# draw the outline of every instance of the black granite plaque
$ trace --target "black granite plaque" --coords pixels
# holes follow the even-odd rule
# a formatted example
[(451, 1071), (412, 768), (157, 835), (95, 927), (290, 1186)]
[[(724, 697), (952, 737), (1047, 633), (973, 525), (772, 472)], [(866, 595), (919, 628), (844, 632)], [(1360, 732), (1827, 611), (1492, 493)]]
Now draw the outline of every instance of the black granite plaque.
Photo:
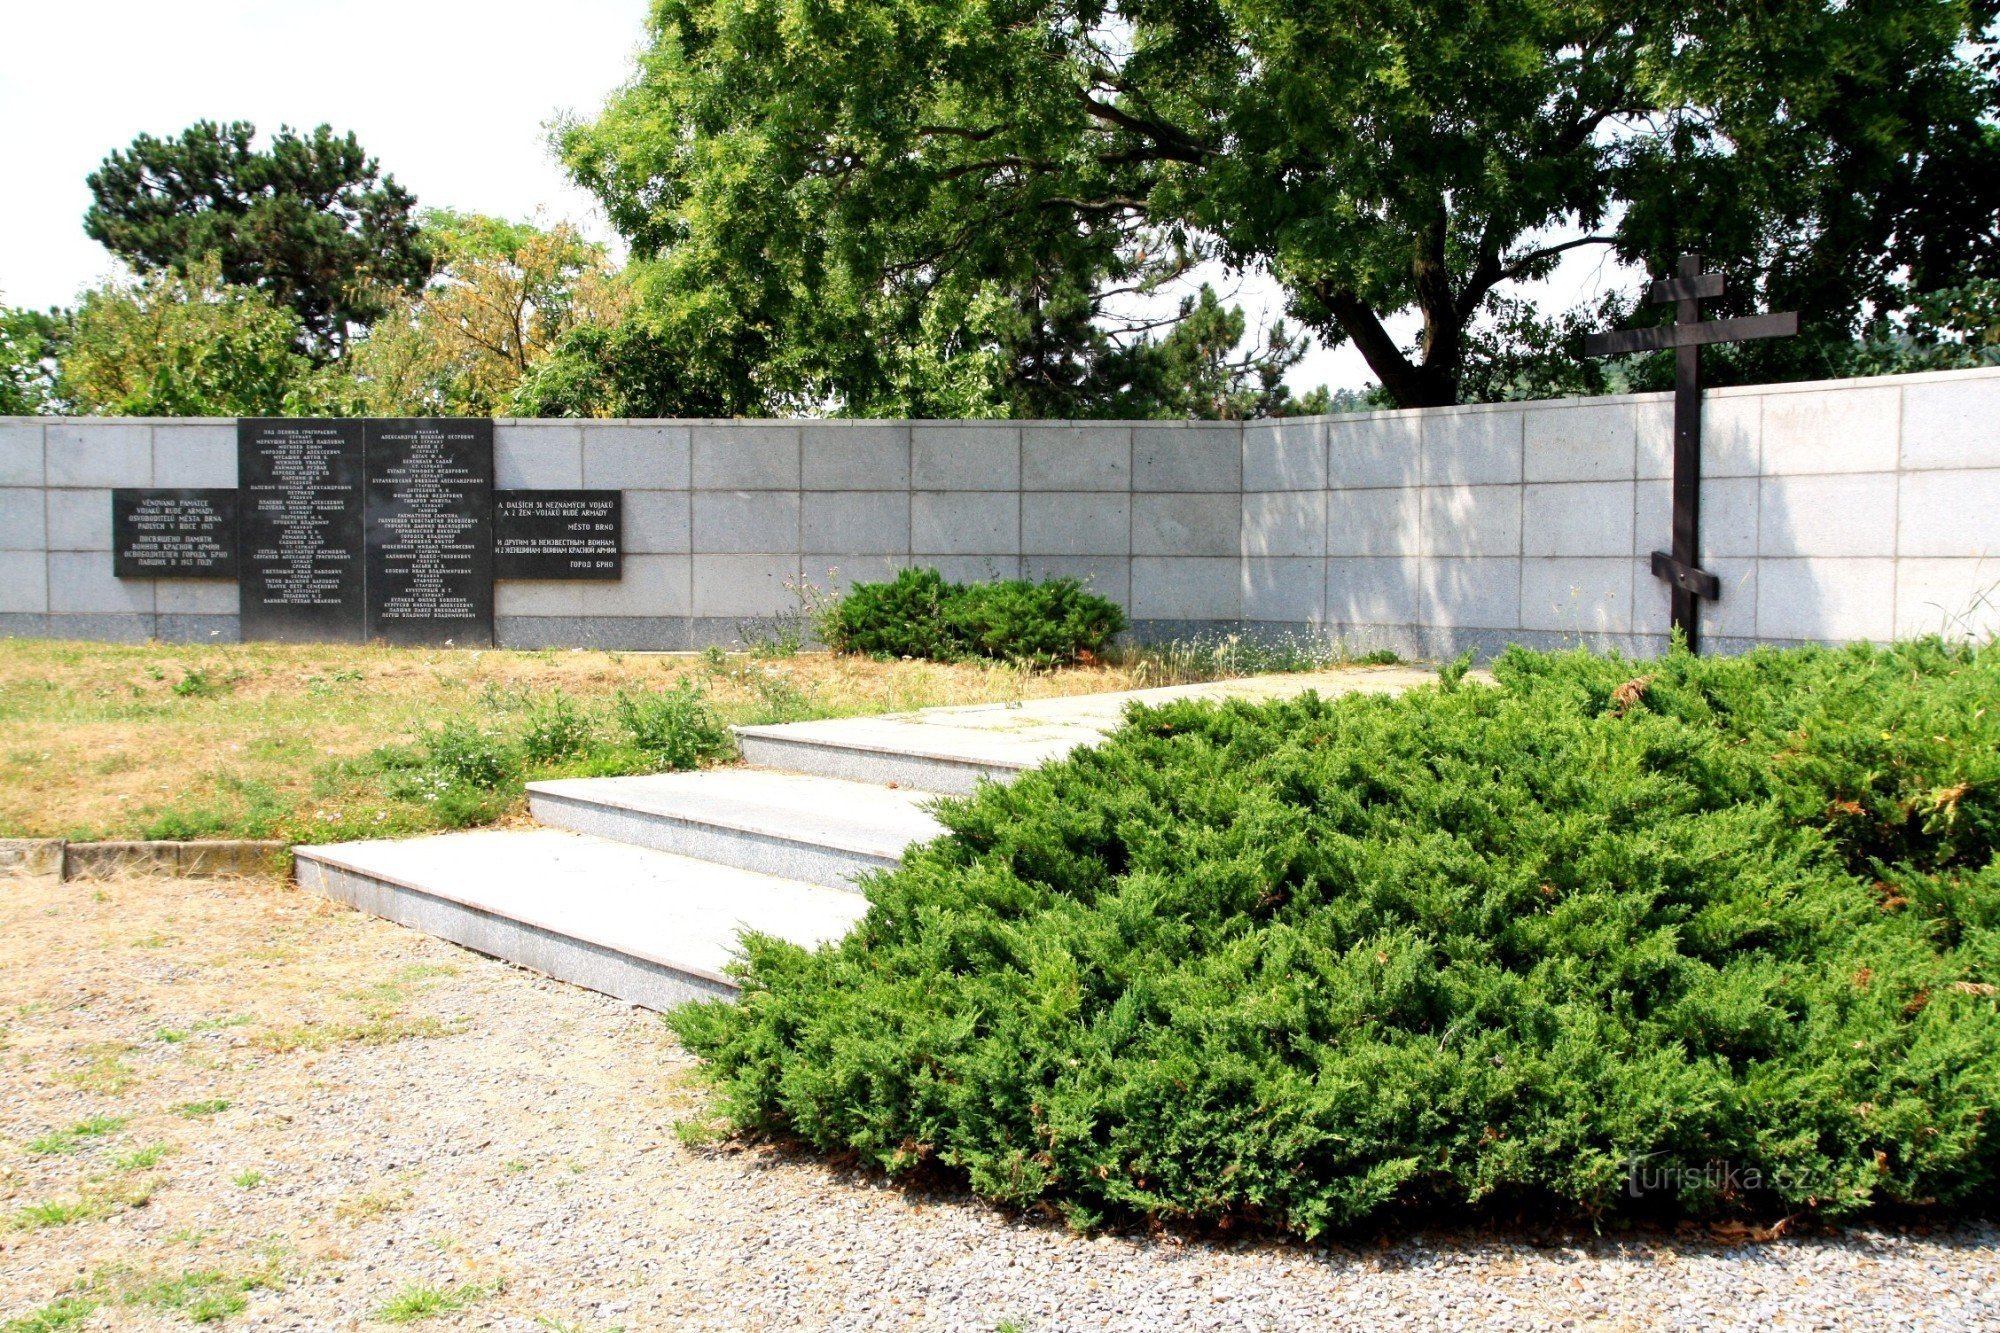
[(621, 578), (622, 517), (620, 490), (513, 490), (495, 492), (494, 573), (496, 578), (614, 580)]
[(235, 578), (238, 572), (236, 489), (163, 488), (159, 489), (115, 489), (112, 494), (114, 577)]
[(363, 545), (363, 431), (361, 422), (295, 419), (244, 419), (239, 422), (239, 604), (243, 639), (297, 642), (359, 642), (365, 639)]
[(491, 645), (493, 634), (493, 422), (488, 419), (369, 420), (366, 431), (366, 637), (400, 645)]

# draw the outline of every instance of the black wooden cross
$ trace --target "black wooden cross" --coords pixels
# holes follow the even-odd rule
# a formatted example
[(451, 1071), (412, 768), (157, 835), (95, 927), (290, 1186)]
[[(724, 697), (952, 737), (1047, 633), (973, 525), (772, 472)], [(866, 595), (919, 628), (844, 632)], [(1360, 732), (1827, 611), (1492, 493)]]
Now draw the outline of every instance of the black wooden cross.
[(1701, 391), (1699, 379), (1699, 350), (1702, 345), (1796, 335), (1800, 324), (1795, 312), (1706, 321), (1700, 319), (1700, 300), (1720, 296), (1726, 287), (1722, 273), (1703, 273), (1699, 254), (1682, 254), (1674, 278), (1653, 282), (1648, 293), (1649, 303), (1676, 302), (1676, 318), (1673, 324), (1586, 335), (1583, 352), (1588, 356), (1620, 355), (1670, 348), (1676, 349), (1672, 542), (1672, 552), (1654, 551), (1651, 557), (1652, 572), (1671, 584), (1671, 625), (1682, 632), (1689, 651), (1698, 651), (1697, 598), (1717, 599), (1721, 593), (1718, 579), (1699, 567), (1699, 508), (1701, 440)]

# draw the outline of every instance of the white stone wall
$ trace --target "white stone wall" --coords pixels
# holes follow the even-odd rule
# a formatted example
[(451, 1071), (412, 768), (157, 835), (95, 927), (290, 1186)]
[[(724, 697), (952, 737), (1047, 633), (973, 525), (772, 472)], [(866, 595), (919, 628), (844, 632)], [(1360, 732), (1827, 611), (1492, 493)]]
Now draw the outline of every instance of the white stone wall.
[[(799, 586), (884, 578), (905, 565), (936, 565), (952, 578), (1079, 576), (1125, 606), (1142, 634), (1318, 632), (1422, 655), (1579, 641), (1649, 653), (1663, 645), (1668, 601), (1647, 554), (1669, 544), (1671, 404), (1662, 394), (1246, 423), (762, 421), (502, 421), (496, 429), (497, 479), (502, 488), (612, 487), (625, 493), (625, 579), (614, 583), (504, 581), (496, 586), (496, 629), (503, 644), (683, 648), (736, 639), (797, 606)], [(1714, 646), (2000, 632), (2000, 370), (1715, 390), (1704, 411), (1703, 563), (1723, 581), (1722, 599), (1704, 606), (1704, 633)], [(0, 633), (107, 639), (234, 639), (234, 584), (111, 577), (109, 490), (115, 486), (228, 486), (236, 482), (233, 421), (0, 418)]]

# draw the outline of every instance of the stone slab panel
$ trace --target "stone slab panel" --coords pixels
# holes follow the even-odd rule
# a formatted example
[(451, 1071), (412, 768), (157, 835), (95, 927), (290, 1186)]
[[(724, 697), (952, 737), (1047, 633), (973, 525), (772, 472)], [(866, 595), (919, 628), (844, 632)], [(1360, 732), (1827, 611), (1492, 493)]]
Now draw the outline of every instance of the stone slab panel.
[(1437, 627), (1512, 630), (1520, 627), (1521, 561), (1509, 558), (1426, 558), (1420, 562), (1422, 623)]
[(19, 486), (38, 487), (44, 485), (43, 442), (44, 422), (10, 420), (0, 422), (0, 486)]
[(910, 521), (911, 497), (906, 490), (860, 490), (807, 492), (803, 498), (802, 534), (805, 550), (880, 555), (905, 555), (910, 549)]
[(1403, 558), (1329, 558), (1326, 568), (1326, 619), (1329, 624), (1360, 625), (1414, 625), (1422, 622), (1422, 596), (1418, 560)]
[(1242, 554), (1252, 557), (1323, 557), (1326, 553), (1328, 493), (1323, 490), (1247, 492), (1242, 497)]
[(686, 651), (693, 646), (688, 618), (680, 617), (620, 616), (614, 617), (496, 616), (495, 630), (496, 644), (503, 648), (524, 649), (582, 647), (619, 651), (652, 652)]
[[(1702, 478), (1755, 477), (1760, 471), (1762, 422), (1765, 394), (1704, 398), (1702, 414)], [(1673, 469), (1673, 407), (1669, 400), (1635, 405), (1638, 425), (1637, 476), (1641, 479), (1671, 478)]]
[(2000, 468), (1974, 471), (1929, 471), (1908, 473), (1901, 478), (1898, 521), (1899, 553), (1906, 556), (1949, 557), (2000, 556)]
[(1494, 409), (1440, 409), (1422, 420), (1422, 480), (1427, 486), (1471, 486), (1516, 483), (1523, 479), (1523, 411), (1517, 407)]
[(695, 617), (774, 616), (798, 611), (802, 565), (797, 555), (762, 554), (758, 555), (698, 555), (693, 558), (693, 613)]
[(1895, 634), (1899, 637), (1939, 634), (1951, 640), (1983, 643), (2000, 634), (2000, 560), (1968, 558), (1958, 559), (1902, 559), (1897, 566)]
[(495, 582), (494, 601), (496, 617), (577, 617), (583, 613), (583, 582), (570, 580), (506, 579)]
[(113, 422), (68, 422), (52, 422), (45, 427), (45, 463), (48, 486), (57, 487), (143, 487), (153, 485), (151, 431), (148, 425)]
[(1206, 494), (1139, 494), (1133, 499), (1131, 550), (1135, 556), (1172, 556), (1193, 557), (1234, 556), (1240, 554), (1242, 505), (1239, 495), (1231, 493)]
[(62, 839), (16, 838), (0, 838), (0, 878), (15, 877), (60, 877), (62, 872), (64, 843)]
[(692, 550), (702, 554), (795, 553), (799, 550), (800, 526), (800, 495), (795, 491), (695, 491), (692, 501)]
[(1392, 415), (1337, 418), (1327, 424), (1329, 486), (1336, 489), (1357, 488), (1411, 487), (1421, 483), (1423, 470), (1423, 418), (1418, 412), (1405, 412)]
[(58, 552), (48, 554), (48, 609), (53, 613), (143, 613), (149, 616), (155, 611), (153, 579), (116, 579), (112, 573), (111, 562), (107, 552)]
[(1241, 567), (1238, 558), (1147, 557), (1135, 556), (1132, 562), (1132, 613), (1134, 618), (1212, 621), (1234, 621), (1241, 617)]
[(1125, 556), (1131, 549), (1131, 497), (1122, 493), (1094, 492), (1026, 492), (1021, 501), (1022, 549), (1030, 554)]
[(1522, 553), (1530, 557), (1629, 557), (1633, 543), (1636, 483), (1628, 481), (1529, 484), (1522, 489)]
[(930, 424), (915, 426), (912, 431), (910, 487), (925, 491), (1016, 491), (1021, 485), (1021, 432), (1019, 427), (969, 423), (958, 425)]
[(690, 614), (690, 556), (668, 554), (624, 555), (620, 581), (575, 581), (579, 599), (579, 615), (594, 616), (684, 617)]
[[(48, 557), (41, 550), (27, 551), (0, 550), (0, 614), (40, 614), (49, 611), (47, 572)], [(108, 571), (108, 556), (104, 562)]]
[(687, 426), (592, 423), (582, 426), (582, 487), (631, 491), (685, 491), (691, 488), (691, 429)]
[(799, 490), (801, 473), (801, 427), (794, 424), (741, 423), (695, 426), (692, 433), (692, 484), (695, 489), (775, 490)]
[(2000, 468), (2000, 376), (1983, 376), (1939, 382), (1903, 385), (1903, 413), (1901, 435), (1901, 465), (1907, 469), (1955, 469)]
[(1431, 556), (1517, 556), (1521, 549), (1521, 488), (1514, 485), (1426, 487), (1420, 492), (1422, 551)]
[(989, 582), (1022, 578), (1023, 562), (1021, 556), (1010, 554), (972, 554), (966, 555), (929, 554), (912, 556), (911, 566), (935, 568), (946, 581), (957, 583)]
[[(41, 551), (47, 548), (47, 534), (45, 492), (38, 487), (0, 487), (0, 551), (13, 550)], [(109, 511), (107, 506), (104, 520), (109, 524)]]
[(143, 643), (157, 636), (157, 617), (150, 612), (85, 612), (61, 614), (51, 613), (47, 618), (47, 635), (54, 638), (94, 642), (123, 643)]
[(1326, 561), (1322, 559), (1298, 558), (1247, 558), (1242, 561), (1242, 618), (1253, 621), (1297, 623), (1318, 623), (1324, 618)]
[(825, 422), (805, 425), (802, 440), (802, 486), (808, 490), (876, 491), (907, 488), (910, 482), (911, 430), (906, 424), (884, 422)]
[[(1752, 477), (1704, 479), (1701, 488), (1700, 543), (1702, 557), (1749, 557), (1757, 554), (1760, 482)], [(1669, 480), (1649, 480), (1636, 483), (1635, 523), (1632, 554), (1647, 558), (1653, 550), (1669, 550), (1672, 543), (1672, 486)]]
[(499, 489), (576, 489), (584, 486), (582, 456), (583, 428), (577, 424), (496, 425), (493, 432), (494, 486)]
[(239, 609), (238, 590), (233, 580), (160, 578), (154, 581), (155, 610), (163, 615), (233, 616)]
[(1633, 561), (1627, 556), (1612, 558), (1528, 558), (1521, 563), (1521, 628), (1563, 632), (1585, 635), (1631, 632), (1632, 624)]
[(1201, 425), (1191, 426), (1133, 427), (1133, 490), (1145, 492), (1233, 492), (1241, 489), (1242, 467), (1241, 427), (1232, 425)]
[(1420, 552), (1420, 491), (1412, 488), (1330, 491), (1327, 502), (1326, 553), (1333, 557), (1416, 555)]
[(1125, 492), (1131, 488), (1132, 464), (1131, 429), (1123, 426), (1078, 425), (1022, 428), (1022, 486), (1028, 490)]
[(1760, 484), (1758, 553), (1767, 557), (1846, 557), (1893, 556), (1896, 552), (1897, 526), (1897, 477), (1891, 473), (1854, 473), (1846, 474), (1767, 477)]
[(1120, 556), (1031, 555), (1022, 556), (1022, 577), (1037, 582), (1061, 578), (1075, 578), (1091, 591), (1115, 602), (1129, 610), (1131, 583), (1131, 560)]
[(1636, 477), (1636, 412), (1633, 403), (1581, 404), (1528, 408), (1523, 415), (1524, 452), (1523, 475), (1527, 482), (1618, 481)]
[(1326, 425), (1320, 422), (1277, 420), (1247, 424), (1242, 431), (1244, 491), (1294, 491), (1323, 489), (1327, 483)]
[(685, 553), (691, 551), (691, 493), (686, 491), (629, 490), (621, 492), (623, 550), (628, 553)]
[(170, 488), (234, 488), (239, 484), (237, 435), (234, 423), (205, 423), (184, 425), (157, 425), (153, 427), (153, 485)]
[(1885, 640), (1892, 636), (1895, 618), (1895, 561), (1888, 559), (1764, 559), (1758, 564), (1756, 633), (1761, 638), (1781, 640)]
[(233, 612), (229, 614), (198, 614), (162, 613), (154, 617), (154, 637), (163, 642), (186, 643), (237, 643), (242, 641), (240, 615)]
[(1761, 463), (1764, 475), (1774, 476), (1846, 472), (1888, 472), (1896, 469), (1899, 454), (1901, 391), (1896, 385), (1849, 387), (1770, 393), (1763, 398)]
[(913, 555), (1018, 555), (1020, 547), (1020, 495), (1016, 492), (969, 491), (957, 492), (917, 492), (910, 497), (910, 548)]
[(910, 565), (908, 555), (850, 552), (811, 552), (802, 557), (802, 577), (804, 582), (824, 592), (844, 594), (856, 584), (892, 581), (899, 571)]
[(48, 490), (46, 505), (47, 517), (46, 534), (49, 550), (110, 552), (112, 548), (112, 518), (111, 491), (106, 489)]

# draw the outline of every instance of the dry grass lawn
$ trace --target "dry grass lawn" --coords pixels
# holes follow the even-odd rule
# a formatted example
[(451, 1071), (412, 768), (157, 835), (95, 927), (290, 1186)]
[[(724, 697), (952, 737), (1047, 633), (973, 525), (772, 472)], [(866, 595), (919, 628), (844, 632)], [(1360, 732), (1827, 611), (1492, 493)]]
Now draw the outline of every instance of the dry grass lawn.
[(0, 639), (0, 836), (103, 838), (242, 836), (317, 840), (428, 828), (427, 814), (358, 764), (385, 746), (407, 745), (449, 718), (506, 725), (559, 691), (586, 709), (602, 709), (618, 691), (649, 692), (693, 680), (726, 723), (766, 722), (1115, 690), (1156, 682), (1151, 665), (1082, 667), (1037, 674), (1001, 665), (943, 664), (807, 654), (779, 657), (562, 651), (442, 650), (276, 645), (119, 645)]

